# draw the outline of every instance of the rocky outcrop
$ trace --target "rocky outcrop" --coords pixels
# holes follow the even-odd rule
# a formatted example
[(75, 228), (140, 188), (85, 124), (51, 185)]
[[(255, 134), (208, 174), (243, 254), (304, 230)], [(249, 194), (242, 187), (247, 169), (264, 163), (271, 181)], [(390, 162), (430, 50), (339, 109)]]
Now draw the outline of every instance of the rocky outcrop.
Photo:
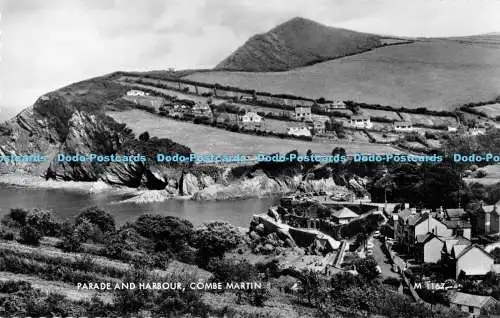
[(200, 191), (199, 181), (197, 177), (190, 173), (186, 173), (182, 175), (180, 182), (180, 190), (179, 188), (180, 195), (190, 196)]

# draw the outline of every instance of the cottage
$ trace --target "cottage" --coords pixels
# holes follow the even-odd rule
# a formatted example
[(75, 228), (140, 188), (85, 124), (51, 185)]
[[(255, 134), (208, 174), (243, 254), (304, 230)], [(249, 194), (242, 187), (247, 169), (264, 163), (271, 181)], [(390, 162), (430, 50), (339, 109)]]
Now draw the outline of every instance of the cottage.
[(369, 129), (373, 127), (373, 123), (371, 122), (370, 117), (357, 115), (358, 116), (351, 116), (347, 123), (347, 126), (352, 128), (361, 129)]
[(312, 135), (310, 129), (306, 127), (289, 127), (288, 130), (288, 135), (299, 136), (311, 137)]
[(212, 116), (212, 112), (210, 108), (207, 104), (203, 103), (197, 102), (191, 109), (192, 114), (196, 117), (200, 117), (207, 116), (209, 117)]
[(313, 126), (313, 133), (316, 135), (320, 134), (324, 134), (326, 129), (325, 127), (325, 123), (321, 121), (314, 121)]
[(454, 250), (452, 254), (455, 260), (455, 272), (457, 279), (462, 271), (468, 276), (481, 276), (486, 274), (491, 271), (494, 263), (494, 257), (483, 249), (483, 248), (475, 244), (476, 245), (471, 245), (465, 248), (461, 251), (454, 246)]
[(476, 128), (469, 128), (468, 133), (470, 134), (468, 135), (474, 136), (485, 135), (486, 133), (486, 129), (484, 128), (480, 128), (474, 127)]
[(417, 260), (423, 263), (438, 263), (441, 259), (441, 254), (443, 247), (444, 243), (443, 239), (431, 233), (428, 233), (424, 235), (418, 235), (416, 239), (417, 241), (416, 245), (417, 249), (416, 252)]
[(140, 90), (132, 89), (127, 92), (127, 96), (146, 96), (150, 94), (144, 93), (146, 92)]
[(393, 127), (395, 132), (410, 132), (414, 130), (414, 129), (411, 122), (405, 121), (396, 121), (398, 122), (394, 122)]
[(343, 110), (347, 108), (346, 104), (342, 101), (340, 100), (336, 100), (336, 101), (324, 103), (325, 104), (319, 104), (318, 107), (322, 110), (328, 112), (332, 112), (336, 110)]
[(481, 235), (486, 235), (500, 232), (500, 205), (483, 205), (481, 204), (480, 208), (475, 214), (473, 218), (474, 222), (474, 227), (476, 234)]
[(244, 123), (260, 123), (262, 119), (262, 117), (256, 113), (254, 112), (248, 112), (243, 115), (244, 116), (239, 116), (239, 120)]
[(339, 210), (335, 211), (332, 215), (332, 217), (337, 223), (342, 224), (346, 224), (348, 223), (359, 216), (359, 215), (354, 212), (348, 208), (344, 207)]
[(489, 296), (482, 296), (470, 294), (459, 292), (454, 292), (450, 294), (450, 307), (463, 312), (468, 313), (474, 317), (478, 317), (479, 315), (487, 313), (496, 306), (497, 302), (493, 297)]
[(311, 106), (307, 105), (299, 105), (295, 106), (295, 119), (305, 121), (311, 121), (312, 119)]
[(448, 132), (456, 132), (458, 131), (458, 127), (456, 126), (448, 126), (447, 128)]

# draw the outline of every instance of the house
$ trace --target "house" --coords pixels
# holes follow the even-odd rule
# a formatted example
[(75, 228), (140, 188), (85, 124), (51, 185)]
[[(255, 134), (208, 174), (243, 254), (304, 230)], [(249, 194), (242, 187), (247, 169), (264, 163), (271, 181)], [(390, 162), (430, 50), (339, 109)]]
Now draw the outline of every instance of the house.
[(346, 104), (342, 101), (340, 100), (336, 100), (336, 101), (324, 103), (325, 104), (320, 104), (318, 105), (320, 109), (327, 112), (331, 112), (337, 110), (342, 110), (347, 109), (347, 108)]
[(341, 109), (346, 109), (347, 107), (347, 106), (343, 101), (339, 100), (336, 100), (329, 104), (328, 104), (330, 109), (332, 110)]
[(441, 254), (443, 247), (444, 243), (443, 239), (431, 233), (428, 233), (424, 235), (417, 235), (416, 241), (416, 259), (422, 263), (438, 263), (441, 259)]
[(313, 124), (312, 130), (315, 135), (320, 134), (324, 134), (326, 130), (325, 125), (325, 123), (321, 121), (314, 121)]
[(373, 127), (373, 124), (368, 116), (362, 116), (358, 115), (356, 116), (351, 116), (347, 123), (347, 126), (352, 128), (361, 129), (365, 129), (365, 128), (369, 129)]
[(483, 296), (470, 294), (459, 292), (452, 292), (449, 297), (450, 303), (450, 307), (453, 309), (468, 313), (473, 317), (477, 317), (480, 315), (487, 313), (496, 306), (497, 302), (493, 297), (489, 296)]
[(348, 223), (359, 216), (359, 215), (354, 212), (348, 208), (344, 207), (339, 210), (333, 212), (332, 217), (337, 223), (342, 224), (346, 224)]
[(417, 244), (424, 244), (425, 240), (429, 239), (428, 234), (433, 234), (442, 240), (456, 236), (463, 236), (467, 239), (471, 239), (471, 226), (469, 221), (462, 219), (462, 214), (461, 209), (448, 209), (448, 215), (443, 211), (434, 212), (426, 211), (418, 211), (413, 208), (411, 209), (407, 207), (398, 213), (395, 219), (395, 238), (403, 249), (408, 253), (416, 253), (416, 249)]
[(127, 91), (127, 96), (146, 96), (150, 94), (144, 92), (144, 91), (134, 89)]
[(447, 126), (448, 133), (449, 132), (456, 132), (458, 131), (458, 127), (456, 126)]
[(209, 117), (212, 116), (212, 112), (208, 104), (204, 103), (197, 102), (191, 109), (192, 114), (196, 117), (201, 117), (205, 116)]
[(410, 132), (414, 130), (414, 128), (411, 122), (405, 121), (396, 121), (395, 123), (394, 121), (393, 127), (395, 132)]
[(307, 127), (289, 127), (288, 130), (288, 135), (299, 136), (311, 137), (312, 135), (310, 129)]
[(311, 121), (312, 119), (311, 106), (307, 105), (296, 105), (295, 108), (295, 119), (305, 121)]
[(462, 271), (468, 276), (481, 276), (486, 274), (491, 271), (494, 264), (494, 257), (477, 244), (466, 246), (464, 249), (453, 247), (452, 256), (455, 262), (455, 274), (457, 278)]
[(262, 119), (262, 117), (256, 113), (254, 112), (248, 112), (243, 115), (244, 116), (239, 116), (239, 120), (244, 123), (260, 123)]
[(469, 135), (474, 136), (484, 135), (486, 134), (486, 130), (485, 128), (481, 128), (476, 127), (472, 128), (469, 128), (468, 133)]
[(500, 232), (500, 206), (496, 205), (483, 205), (482, 202), (480, 207), (474, 216), (474, 230), (477, 235), (486, 235)]

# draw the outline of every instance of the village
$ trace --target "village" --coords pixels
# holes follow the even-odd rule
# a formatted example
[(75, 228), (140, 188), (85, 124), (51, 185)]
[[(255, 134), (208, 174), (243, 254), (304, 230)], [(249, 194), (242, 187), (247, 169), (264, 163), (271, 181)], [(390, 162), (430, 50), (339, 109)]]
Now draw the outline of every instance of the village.
[[(299, 246), (307, 251), (299, 260), (282, 255), (283, 262), (299, 269), (307, 267), (326, 275), (342, 272), (358, 275), (355, 259), (373, 258), (377, 263), (377, 270), (384, 279), (400, 281), (399, 292), (409, 294), (418, 302), (428, 306), (429, 294), (449, 299), (449, 307), (477, 317), (498, 305), (498, 295), (485, 292), (476, 294), (463, 290), (464, 284), (479, 286), (486, 280), (500, 277), (500, 201), (494, 205), (482, 205), (473, 213), (462, 208), (417, 209), (405, 203), (372, 203), (369, 196), (340, 198), (325, 194), (306, 194), (302, 193), (282, 198), (280, 205), (271, 209), (266, 213), (255, 216), (250, 227), (250, 236), (262, 243), (255, 249), (260, 253), (271, 254), (281, 246)], [(275, 243), (282, 240), (282, 244)]]
[(273, 95), (263, 92), (250, 92), (236, 88), (219, 88), (215, 85), (212, 89), (206, 84), (152, 78), (118, 74), (116, 81), (130, 88), (125, 99), (160, 115), (180, 120), (215, 126), (219, 128), (245, 133), (311, 140), (328, 143), (334, 140), (343, 139), (355, 142), (364, 142), (394, 145), (401, 149), (417, 152), (425, 152), (440, 148), (443, 138), (451, 134), (457, 134), (465, 136), (477, 136), (486, 134), (487, 130), (500, 126), (495, 120), (465, 112), (442, 112), (437, 114), (420, 110), (396, 108), (392, 111), (383, 106), (378, 107), (350, 101), (320, 99), (316, 100), (285, 95)]

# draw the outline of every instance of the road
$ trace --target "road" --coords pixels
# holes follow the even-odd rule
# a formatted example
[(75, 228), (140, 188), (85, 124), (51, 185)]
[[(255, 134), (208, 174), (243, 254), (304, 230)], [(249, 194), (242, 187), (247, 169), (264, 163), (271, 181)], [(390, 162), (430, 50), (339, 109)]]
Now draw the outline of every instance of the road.
[(382, 244), (380, 240), (374, 238), (372, 241), (373, 241), (373, 255), (380, 267), (382, 272), (382, 276), (387, 277), (389, 277), (400, 278), (399, 274), (396, 273), (391, 270), (392, 266), (390, 261), (382, 249)]

